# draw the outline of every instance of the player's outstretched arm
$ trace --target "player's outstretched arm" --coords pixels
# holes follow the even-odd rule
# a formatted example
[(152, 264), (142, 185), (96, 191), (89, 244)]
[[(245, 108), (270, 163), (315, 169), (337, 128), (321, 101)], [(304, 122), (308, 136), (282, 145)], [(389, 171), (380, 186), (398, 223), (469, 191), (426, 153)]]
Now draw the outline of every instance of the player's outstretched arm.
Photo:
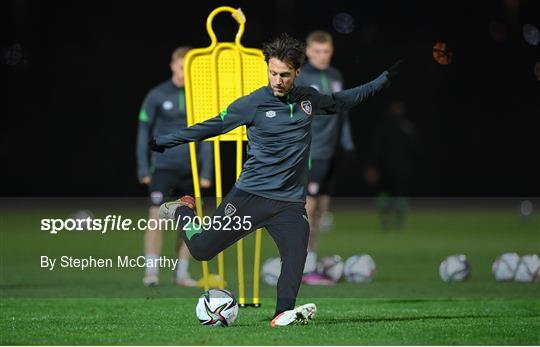
[(158, 152), (162, 152), (166, 149), (182, 144), (190, 142), (197, 142), (221, 134), (222, 128), (222, 121), (219, 115), (203, 122), (194, 125), (190, 127), (184, 128), (172, 133), (155, 137), (150, 140), (149, 145), (152, 150)]
[(390, 85), (392, 81), (397, 77), (397, 69), (401, 62), (400, 60), (390, 67), (374, 80), (356, 87), (333, 94), (338, 110), (344, 110), (349, 109), (357, 105), (367, 98), (374, 95), (377, 92)]
[(254, 106), (250, 102), (249, 95), (236, 100), (224, 111), (217, 116), (200, 123), (198, 123), (190, 127), (184, 128), (172, 133), (153, 138), (149, 143), (151, 150), (162, 153), (165, 149), (190, 142), (197, 142), (202, 141), (208, 138), (227, 133), (237, 127), (243, 125), (250, 123), (255, 113)]
[(367, 98), (384, 88), (389, 86), (393, 80), (397, 77), (397, 68), (401, 63), (401, 59), (385, 71), (375, 79), (369, 82), (353, 88), (344, 90), (330, 95), (324, 95), (311, 88), (307, 89), (301, 89), (298, 93), (298, 99), (306, 99), (310, 98), (310, 94), (316, 93), (315, 102), (315, 114), (336, 114), (347, 110), (357, 105)]

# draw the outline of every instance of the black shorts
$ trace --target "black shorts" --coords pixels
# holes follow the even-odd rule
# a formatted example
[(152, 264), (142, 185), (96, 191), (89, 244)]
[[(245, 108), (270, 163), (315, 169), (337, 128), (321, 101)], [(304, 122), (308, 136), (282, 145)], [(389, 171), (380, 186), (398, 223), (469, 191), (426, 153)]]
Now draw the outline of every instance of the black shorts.
[(157, 169), (152, 175), (151, 183), (148, 187), (149, 195), (149, 202), (151, 206), (159, 206), (164, 202), (168, 200), (177, 199), (184, 195), (193, 195), (193, 182), (192, 177), (179, 175), (175, 170)]
[(311, 160), (311, 167), (309, 171), (309, 180), (307, 190), (308, 196), (329, 195), (333, 193), (335, 186), (336, 175), (335, 164), (335, 158), (330, 159), (315, 159)]

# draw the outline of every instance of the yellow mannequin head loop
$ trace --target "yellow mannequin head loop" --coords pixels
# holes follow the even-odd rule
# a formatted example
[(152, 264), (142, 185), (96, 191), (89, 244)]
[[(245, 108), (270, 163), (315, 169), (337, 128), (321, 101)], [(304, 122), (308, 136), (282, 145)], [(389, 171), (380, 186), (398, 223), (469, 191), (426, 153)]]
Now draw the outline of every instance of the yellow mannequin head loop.
[(246, 20), (246, 18), (241, 10), (242, 9), (235, 9), (231, 7), (227, 6), (222, 6), (213, 10), (207, 18), (206, 27), (211, 40), (211, 43), (210, 47), (213, 48), (217, 43), (217, 39), (214, 31), (212, 25), (213, 20), (216, 15), (222, 12), (229, 12), (237, 22), (239, 24), (239, 28), (235, 37), (235, 45), (242, 46), (240, 42), (243, 34)]

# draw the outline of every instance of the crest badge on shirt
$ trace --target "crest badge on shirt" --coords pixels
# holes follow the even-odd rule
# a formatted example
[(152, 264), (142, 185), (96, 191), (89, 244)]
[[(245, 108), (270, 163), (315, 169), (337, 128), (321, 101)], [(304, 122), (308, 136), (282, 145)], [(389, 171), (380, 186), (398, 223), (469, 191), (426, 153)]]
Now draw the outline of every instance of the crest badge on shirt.
[(306, 101), (302, 101), (300, 105), (303, 111), (309, 116), (312, 114), (312, 105), (310, 101), (308, 100), (304, 100)]

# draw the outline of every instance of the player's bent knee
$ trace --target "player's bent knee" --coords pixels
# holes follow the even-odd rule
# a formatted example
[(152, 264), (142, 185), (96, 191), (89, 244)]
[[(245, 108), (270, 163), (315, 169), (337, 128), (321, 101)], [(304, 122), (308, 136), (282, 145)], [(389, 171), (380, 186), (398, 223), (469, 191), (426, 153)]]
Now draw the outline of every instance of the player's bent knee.
[(198, 254), (192, 253), (193, 258), (198, 261), (209, 261), (213, 259), (215, 257), (204, 253), (196, 253)]
[(193, 258), (198, 261), (207, 261), (211, 260), (214, 256), (204, 251), (199, 248), (190, 249), (190, 252)]
[(203, 245), (201, 245), (197, 243), (189, 243), (188, 247), (193, 258), (198, 261), (208, 261), (214, 258), (216, 254), (216, 253), (211, 250)]

